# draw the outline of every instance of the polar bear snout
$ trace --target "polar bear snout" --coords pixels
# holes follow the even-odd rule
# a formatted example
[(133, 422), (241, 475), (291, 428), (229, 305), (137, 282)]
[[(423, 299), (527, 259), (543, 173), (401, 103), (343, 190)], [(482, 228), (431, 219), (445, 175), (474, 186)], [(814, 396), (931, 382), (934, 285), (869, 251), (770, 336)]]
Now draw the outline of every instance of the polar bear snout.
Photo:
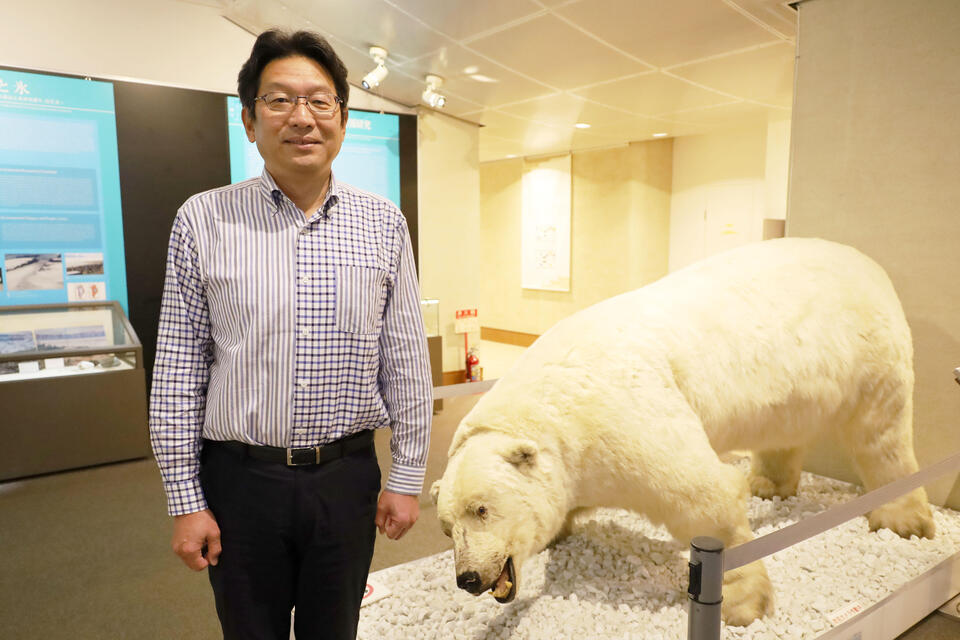
[(479, 574), (475, 571), (468, 571), (458, 575), (456, 581), (459, 588), (476, 595), (483, 591), (483, 585)]

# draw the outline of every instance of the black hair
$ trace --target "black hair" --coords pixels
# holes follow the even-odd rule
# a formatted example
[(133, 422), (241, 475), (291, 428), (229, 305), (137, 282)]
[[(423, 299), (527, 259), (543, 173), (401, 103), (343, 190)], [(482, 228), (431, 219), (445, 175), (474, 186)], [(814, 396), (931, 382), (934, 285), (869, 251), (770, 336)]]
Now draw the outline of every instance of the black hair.
[(349, 95), (348, 72), (345, 65), (325, 38), (313, 32), (302, 30), (291, 32), (275, 29), (271, 29), (260, 34), (254, 43), (250, 56), (242, 67), (238, 75), (238, 94), (242, 104), (247, 110), (251, 118), (255, 118), (255, 102), (263, 69), (273, 60), (296, 56), (302, 56), (314, 60), (324, 68), (332, 77), (337, 95), (342, 100), (341, 109), (346, 107)]

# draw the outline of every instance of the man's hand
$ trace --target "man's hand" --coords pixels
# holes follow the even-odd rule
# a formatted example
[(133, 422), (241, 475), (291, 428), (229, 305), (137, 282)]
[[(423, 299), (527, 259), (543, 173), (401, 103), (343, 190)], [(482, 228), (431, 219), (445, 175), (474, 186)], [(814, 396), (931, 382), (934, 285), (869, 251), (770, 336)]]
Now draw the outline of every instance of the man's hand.
[[(174, 529), (172, 539), (172, 546), (173, 550), (187, 566), (196, 571), (200, 571), (210, 565), (216, 565), (221, 552), (220, 531), (216, 521), (211, 511), (208, 509), (201, 511), (174, 517)], [(203, 551), (206, 546), (205, 558)]]
[(400, 539), (413, 525), (419, 517), (419, 496), (399, 494), (384, 490), (379, 498), (376, 518), (375, 522), (381, 534), (386, 534), (388, 538), (395, 540)]

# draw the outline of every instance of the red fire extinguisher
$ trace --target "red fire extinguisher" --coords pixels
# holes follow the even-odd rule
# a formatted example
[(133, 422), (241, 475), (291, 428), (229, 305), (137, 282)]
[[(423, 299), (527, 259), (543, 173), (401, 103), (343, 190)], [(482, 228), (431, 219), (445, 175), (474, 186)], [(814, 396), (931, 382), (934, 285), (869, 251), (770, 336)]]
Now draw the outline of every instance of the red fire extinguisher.
[(476, 352), (476, 348), (474, 347), (470, 349), (466, 359), (466, 380), (469, 382), (476, 382), (482, 380), (482, 369), (479, 365), (479, 358)]

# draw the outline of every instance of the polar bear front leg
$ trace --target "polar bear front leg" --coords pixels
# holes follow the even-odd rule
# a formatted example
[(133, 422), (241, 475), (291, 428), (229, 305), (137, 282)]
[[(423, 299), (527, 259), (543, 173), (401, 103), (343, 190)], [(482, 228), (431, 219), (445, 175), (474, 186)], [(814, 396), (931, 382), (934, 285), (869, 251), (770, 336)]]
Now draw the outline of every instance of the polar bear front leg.
[(756, 561), (742, 567), (725, 572), (723, 582), (723, 600), (721, 611), (723, 620), (728, 626), (747, 626), (756, 619), (773, 612), (773, 589), (764, 565), (761, 561)]
[(765, 499), (772, 499), (775, 495), (784, 498), (791, 497), (796, 495), (801, 473), (804, 450), (798, 447), (786, 449), (755, 451), (752, 455), (749, 482), (752, 495)]
[(595, 507), (578, 507), (569, 511), (559, 532), (547, 546), (552, 547), (566, 538), (572, 535), (573, 529), (577, 521), (584, 519), (597, 510)]
[[(667, 508), (663, 513), (665, 525), (678, 540), (689, 540), (697, 536), (711, 536), (721, 540), (727, 549), (753, 539), (747, 514), (748, 484), (741, 471), (722, 463), (714, 456), (712, 460), (699, 459), (690, 469), (697, 469), (696, 473), (691, 473), (682, 495), (664, 495)], [(761, 560), (724, 573), (722, 618), (728, 625), (743, 626), (773, 611), (773, 589), (764, 565)]]

